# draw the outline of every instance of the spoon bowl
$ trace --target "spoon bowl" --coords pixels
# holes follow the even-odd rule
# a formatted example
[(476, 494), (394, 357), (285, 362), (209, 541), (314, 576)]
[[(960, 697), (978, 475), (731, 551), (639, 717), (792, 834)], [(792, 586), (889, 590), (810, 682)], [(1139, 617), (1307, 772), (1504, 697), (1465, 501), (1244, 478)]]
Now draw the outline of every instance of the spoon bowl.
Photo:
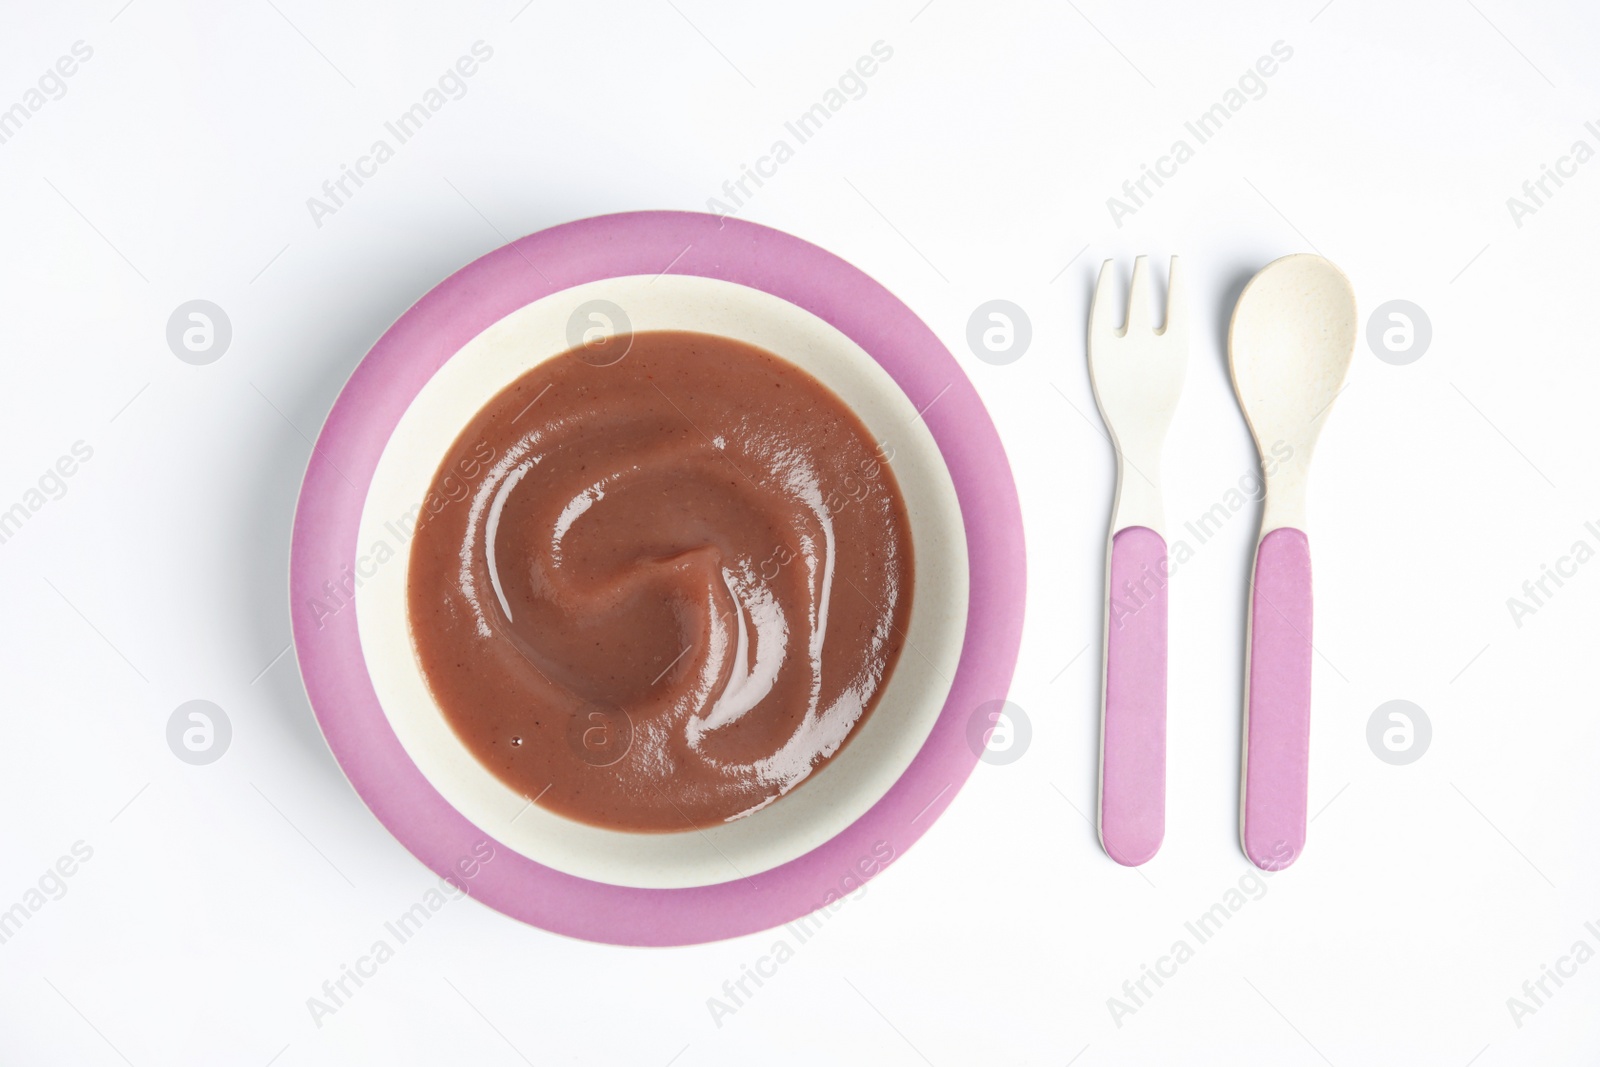
[(1279, 460), (1267, 474), (1268, 493), (1262, 528), (1263, 536), (1277, 526), (1303, 526), (1305, 475), (1326, 417), (1345, 382), (1358, 333), (1355, 295), (1349, 280), (1334, 264), (1317, 255), (1297, 254), (1278, 259), (1258, 272), (1241, 293), (1229, 327), (1230, 371), (1237, 396), (1263, 461), (1270, 455)]

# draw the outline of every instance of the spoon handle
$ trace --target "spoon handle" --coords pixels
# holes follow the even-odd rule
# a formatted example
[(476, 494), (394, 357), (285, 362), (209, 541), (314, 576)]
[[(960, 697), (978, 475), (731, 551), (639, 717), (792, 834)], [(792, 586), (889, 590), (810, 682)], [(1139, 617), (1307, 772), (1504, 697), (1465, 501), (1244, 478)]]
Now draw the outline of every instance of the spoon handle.
[(1247, 856), (1259, 869), (1278, 870), (1290, 865), (1305, 847), (1312, 659), (1312, 601), (1311, 564), (1306, 533), (1294, 527), (1279, 527), (1265, 534), (1258, 543), (1250, 603), (1241, 806), (1241, 841)]
[(1156, 531), (1144, 526), (1128, 526), (1114, 533), (1109, 548), (1102, 718), (1099, 829), (1102, 846), (1111, 858), (1127, 867), (1143, 864), (1155, 855), (1164, 837), (1168, 602), (1166, 542)]

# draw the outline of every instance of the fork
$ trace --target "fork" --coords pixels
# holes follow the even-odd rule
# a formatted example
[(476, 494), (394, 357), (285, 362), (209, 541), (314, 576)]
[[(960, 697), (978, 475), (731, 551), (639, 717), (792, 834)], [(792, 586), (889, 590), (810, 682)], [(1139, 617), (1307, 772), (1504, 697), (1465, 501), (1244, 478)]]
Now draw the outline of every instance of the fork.
[(1182, 387), (1187, 361), (1187, 337), (1178, 257), (1171, 257), (1166, 318), (1160, 331), (1154, 328), (1145, 256), (1135, 258), (1124, 326), (1117, 328), (1111, 318), (1113, 263), (1107, 259), (1100, 272), (1089, 315), (1088, 362), (1096, 402), (1111, 439), (1117, 459), (1116, 489), (1107, 547), (1098, 814), (1101, 846), (1114, 861), (1135, 867), (1153, 858), (1163, 840), (1165, 803), (1168, 571), (1160, 478), (1162, 445)]

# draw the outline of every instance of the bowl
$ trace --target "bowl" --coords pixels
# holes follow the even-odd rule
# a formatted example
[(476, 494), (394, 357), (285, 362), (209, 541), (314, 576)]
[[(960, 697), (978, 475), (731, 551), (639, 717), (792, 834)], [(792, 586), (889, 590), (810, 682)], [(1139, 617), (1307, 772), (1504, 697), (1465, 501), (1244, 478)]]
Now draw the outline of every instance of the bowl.
[[(450, 357), (405, 410), (380, 458), (362, 513), (357, 542), (371, 562), (356, 599), (361, 648), (386, 719), (414, 764), (451, 805), (478, 825), (503, 827), (498, 840), (530, 859), (582, 878), (645, 889), (706, 885), (770, 870), (815, 848), (864, 815), (906, 770), (938, 719), (963, 645), (967, 603), (966, 540), (953, 484), (933, 437), (905, 393), (861, 347), (813, 313), (758, 289), (705, 277), (636, 275), (591, 282), (540, 298), (491, 324)], [(411, 546), (405, 519), (418, 513), (443, 456), (483, 405), (529, 369), (570, 349), (571, 325), (612, 330), (625, 321), (633, 331), (688, 330), (736, 339), (772, 352), (812, 374), (851, 407), (888, 454), (907, 509), (914, 555), (913, 592), (904, 650), (881, 690), (879, 702), (837, 754), (796, 788), (752, 814), (704, 830), (629, 832), (589, 825), (549, 811), (512, 790), (470, 753), (434, 701), (412, 648), (406, 598)], [(606, 345), (626, 349), (626, 338), (614, 336)]]

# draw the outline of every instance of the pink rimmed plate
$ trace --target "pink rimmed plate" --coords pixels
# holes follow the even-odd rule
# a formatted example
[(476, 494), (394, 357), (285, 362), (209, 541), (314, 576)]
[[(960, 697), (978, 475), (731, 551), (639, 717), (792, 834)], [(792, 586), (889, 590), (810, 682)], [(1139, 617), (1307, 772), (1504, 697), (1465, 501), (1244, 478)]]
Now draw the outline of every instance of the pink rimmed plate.
[[(426, 865), (506, 914), (557, 933), (617, 944), (666, 945), (704, 942), (775, 927), (824, 906), (886, 868), (934, 822), (978, 762), (968, 725), (981, 706), (1005, 696), (1019, 645), (1024, 595), (1023, 541), (1015, 485), (993, 424), (952, 355), (904, 304), (843, 260), (787, 234), (745, 222), (689, 213), (643, 212), (586, 219), (531, 235), (476, 260), (429, 292), (385, 333), (346, 383), (313, 450), (295, 519), (290, 584), (296, 649), (308, 694), (328, 744), (359, 794), (389, 830)], [(593, 329), (695, 329), (754, 342), (800, 364), (840, 394), (888, 447), (912, 520), (917, 579), (907, 645), (877, 707), (846, 748), (808, 783), (749, 818), (704, 832), (639, 836), (579, 826), (514, 795), (467, 754), (429, 699), (409, 647), (402, 610), (409, 534), (440, 456), (476, 408), (524, 371)], [(338, 592), (359, 579), (353, 605)]]

